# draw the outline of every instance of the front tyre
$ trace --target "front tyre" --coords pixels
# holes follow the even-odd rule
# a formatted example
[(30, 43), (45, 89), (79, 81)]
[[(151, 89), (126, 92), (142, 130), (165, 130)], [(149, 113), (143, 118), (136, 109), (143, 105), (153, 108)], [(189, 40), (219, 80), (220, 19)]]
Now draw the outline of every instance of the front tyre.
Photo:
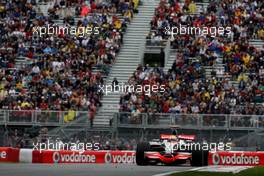
[(150, 146), (149, 143), (145, 142), (140, 142), (142, 143), (137, 144), (136, 155), (136, 161), (137, 165), (148, 165), (149, 163), (148, 164), (148, 159), (146, 158), (144, 153), (146, 152), (144, 151), (148, 151), (150, 150)]
[(192, 151), (192, 153), (191, 166), (198, 167), (203, 166), (207, 166), (208, 164), (208, 155), (209, 151), (203, 150), (198, 150), (196, 151)]

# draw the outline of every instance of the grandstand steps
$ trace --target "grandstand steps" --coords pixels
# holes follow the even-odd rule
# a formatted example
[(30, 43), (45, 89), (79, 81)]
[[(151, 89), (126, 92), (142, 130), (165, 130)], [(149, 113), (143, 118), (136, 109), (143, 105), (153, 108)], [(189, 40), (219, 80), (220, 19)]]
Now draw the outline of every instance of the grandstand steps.
[[(129, 40), (130, 39), (138, 40), (139, 42), (139, 40), (143, 38), (141, 38), (142, 36), (141, 37), (136, 34), (132, 34), (127, 36), (126, 35), (126, 40), (125, 41)], [(138, 32), (142, 33), (142, 31), (130, 31), (133, 32)]]
[(128, 68), (117, 68), (114, 70), (119, 71), (123, 73), (131, 73), (131, 70), (133, 73), (134, 69), (132, 68), (126, 67)]
[[(133, 25), (144, 25), (149, 24), (143, 21), (138, 21), (140, 22), (132, 23), (130, 24)], [(148, 18), (146, 15), (144, 18)], [(135, 29), (137, 28), (133, 28), (133, 30)], [(136, 27), (139, 28), (141, 27)]]
[(176, 52), (174, 50), (170, 50), (169, 55), (170, 53), (169, 58), (166, 64), (165, 65), (164, 70), (163, 68), (164, 72), (167, 72), (172, 66), (172, 65), (176, 58)]
[(110, 105), (115, 97), (110, 97), (112, 98), (105, 99), (100, 102), (104, 103), (110, 103)]
[[(137, 57), (138, 56), (137, 52), (136, 54), (134, 50), (134, 54), (133, 52), (128, 53), (130, 52), (127, 53), (129, 54), (121, 53), (117, 56), (124, 57), (128, 57), (132, 58), (133, 57)], [(120, 64), (122, 65), (123, 63), (130, 62), (130, 61), (133, 62), (133, 60), (127, 60), (129, 61), (125, 61), (121, 63), (118, 62), (117, 65)], [(136, 62), (135, 60), (134, 62)]]
[[(114, 66), (119, 67), (121, 67), (121, 65), (124, 69), (126, 67), (127, 68), (131, 68), (130, 65), (127, 64), (131, 63), (136, 62), (135, 60), (131, 60), (131, 62), (127, 61), (129, 62), (119, 63)], [(136, 55), (134, 55), (131, 57), (136, 57)], [(125, 55), (124, 57), (126, 57)], [(128, 55), (128, 57), (129, 57), (129, 56)], [(138, 63), (139, 62), (137, 62), (137, 63)]]
[(225, 69), (225, 64), (223, 64), (223, 58), (222, 56), (218, 56), (216, 60), (216, 61), (213, 66), (203, 66), (203, 67), (205, 70), (205, 77), (211, 79), (212, 77), (212, 71), (215, 71), (216, 73), (216, 77), (219, 78), (224, 78), (225, 72), (224, 73)]
[[(201, 13), (206, 11), (207, 7), (209, 4), (208, 2), (200, 2), (196, 3), (196, 12), (190, 15), (197, 15)], [(180, 3), (180, 6), (183, 7), (184, 3)]]
[(128, 38), (124, 39), (124, 43), (129, 41), (130, 42), (131, 41), (138, 45), (139, 45), (139, 40), (141, 39), (137, 38), (132, 37), (134, 36), (129, 36), (131, 37), (126, 37)]
[[(154, 14), (155, 7), (156, 7), (159, 1), (155, 0), (150, 3), (144, 3), (138, 7), (139, 13), (134, 15), (134, 17), (130, 24), (128, 24), (127, 32), (125, 34), (123, 40), (123, 45), (120, 51), (117, 56), (115, 63), (112, 67), (111, 71), (106, 81), (106, 85), (111, 85), (114, 77), (116, 77), (120, 85), (126, 82), (136, 69), (141, 62), (142, 56), (141, 47), (144, 43), (150, 28), (150, 22)], [(104, 95), (102, 101), (102, 107), (98, 111), (94, 120), (94, 127), (101, 126), (109, 126), (110, 119), (112, 119), (115, 112), (119, 112), (119, 106), (120, 96), (121, 92), (117, 93), (112, 92), (112, 94)]]
[[(126, 83), (127, 81), (127, 79), (125, 78), (120, 78), (118, 81), (121, 83)], [(116, 77), (118, 76), (112, 76), (108, 78), (112, 80)]]
[[(123, 63), (118, 63), (114, 66), (118, 67), (122, 66), (123, 68), (123, 66), (129, 68), (130, 68), (128, 64), (135, 62), (136, 62), (136, 60), (131, 60), (131, 62), (127, 61)], [(138, 57), (135, 55), (130, 55), (128, 56), (122, 56), (125, 57)], [(138, 63), (139, 62), (137, 62), (137, 63)]]
[(205, 77), (207, 78), (211, 78), (212, 77), (211, 73), (213, 70), (213, 68), (211, 67), (205, 67)]
[(17, 57), (15, 60), (15, 68), (19, 69), (29, 64), (32, 64), (32, 60), (26, 57), (25, 57), (19, 56), (21, 57)]
[[(128, 55), (122, 54), (119, 55), (122, 57), (133, 58), (136, 60), (130, 59), (132, 60), (127, 60), (121, 63), (122, 62), (116, 62), (116, 65), (113, 65), (113, 68), (118, 68), (120, 66), (125, 66), (126, 63), (126, 66), (130, 66), (128, 65), (133, 63), (134, 64), (139, 63), (135, 61), (139, 61), (139, 59), (137, 59), (138, 55), (139, 54), (136, 55), (135, 53), (133, 54), (128, 53)], [(136, 52), (135, 50), (134, 52)]]
[(250, 41), (249, 39), (249, 44), (254, 46), (255, 47), (259, 49), (263, 48), (264, 44), (264, 40), (258, 39), (251, 39)]
[(0, 125), (2, 121), (3, 123), (6, 115), (4, 111), (0, 111)]
[(46, 3), (44, 2), (40, 3), (39, 5), (40, 9), (44, 16), (48, 16), (48, 9), (54, 6), (54, 1), (50, 1)]
[[(124, 72), (118, 70), (115, 72), (120, 72), (118, 73), (117, 73), (110, 75), (114, 78), (115, 78), (119, 77), (121, 73), (124, 74), (129, 74), (131, 73), (131, 74), (131, 76), (133, 72), (132, 73), (131, 72), (128, 71)], [(119, 81), (119, 83), (123, 83), (127, 81), (127, 79), (119, 79), (118, 83)], [(107, 85), (111, 85), (112, 83), (113, 82), (109, 83), (108, 81)], [(131, 71), (133, 71), (133, 70), (131, 68)]]
[(138, 49), (138, 47), (136, 47), (133, 45), (127, 45), (127, 48), (123, 49), (122, 52), (123, 50), (122, 54), (127, 54), (125, 53), (129, 54), (133, 54), (132, 55), (137, 53), (135, 53)]
[(129, 39), (128, 38), (124, 39), (125, 42), (129, 41), (129, 44), (138, 44), (138, 39), (134, 40), (132, 39), (134, 38)]
[(236, 81), (229, 80), (229, 84), (232, 86), (233, 86), (237, 89), (239, 87), (239, 83)]

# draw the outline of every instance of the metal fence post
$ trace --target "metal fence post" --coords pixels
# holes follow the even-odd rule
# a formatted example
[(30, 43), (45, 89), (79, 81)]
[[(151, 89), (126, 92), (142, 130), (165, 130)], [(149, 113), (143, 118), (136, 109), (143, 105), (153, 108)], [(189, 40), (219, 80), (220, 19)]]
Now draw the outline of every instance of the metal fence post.
[[(115, 129), (117, 129), (119, 124), (118, 121), (118, 119), (119, 113), (114, 113), (114, 116), (113, 121)], [(112, 125), (113, 125), (113, 124), (112, 123)]]
[(202, 128), (203, 126), (203, 114), (202, 114), (198, 116), (198, 125), (197, 123), (198, 127), (198, 128)]
[(148, 118), (147, 114), (143, 113), (145, 114), (142, 114), (142, 121), (141, 125), (143, 128), (147, 128), (146, 127), (148, 124)]
[(259, 128), (259, 116), (255, 116), (254, 119), (254, 125), (256, 129)]
[(33, 110), (29, 111), (31, 112), (31, 123), (34, 123), (32, 124), (36, 123), (35, 111), (31, 111)]

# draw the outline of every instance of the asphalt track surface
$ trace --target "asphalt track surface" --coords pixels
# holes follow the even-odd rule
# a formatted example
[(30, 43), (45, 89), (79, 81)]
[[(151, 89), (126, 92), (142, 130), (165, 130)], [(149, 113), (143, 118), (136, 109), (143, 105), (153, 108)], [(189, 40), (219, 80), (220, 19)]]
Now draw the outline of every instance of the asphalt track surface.
[(176, 171), (186, 171), (192, 168), (188, 166), (139, 166), (132, 164), (126, 165), (128, 164), (26, 164), (18, 163), (20, 164), (10, 163), (0, 163), (0, 176), (152, 176), (157, 174), (161, 174)]

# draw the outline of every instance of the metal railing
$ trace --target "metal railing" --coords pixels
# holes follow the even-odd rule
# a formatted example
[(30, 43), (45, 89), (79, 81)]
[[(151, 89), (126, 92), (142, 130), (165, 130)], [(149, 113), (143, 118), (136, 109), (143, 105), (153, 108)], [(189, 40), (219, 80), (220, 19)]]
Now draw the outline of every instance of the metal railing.
[(171, 47), (170, 42), (171, 44), (170, 40), (168, 40), (166, 41), (165, 52), (164, 50), (165, 54), (165, 61), (164, 66), (166, 66), (170, 56), (170, 49)]
[(146, 39), (146, 44), (145, 42), (146, 48), (165, 48), (167, 44), (167, 41), (169, 40), (160, 40), (150, 39)]
[(133, 113), (115, 113), (116, 122), (116, 126), (119, 127), (145, 128), (168, 128), (172, 126), (178, 126), (183, 129), (220, 129), (243, 130), (258, 130), (256, 129), (264, 130), (264, 115), (242, 115), (236, 114), (238, 115), (214, 114), (176, 114), (172, 113), (168, 114), (159, 114), (161, 113), (153, 114), (147, 114), (143, 113), (139, 114)]
[(141, 41), (139, 51), (139, 55), (140, 63), (143, 64), (144, 62), (144, 55), (146, 47), (146, 40), (144, 37)]
[[(151, 114), (145, 113), (133, 113), (122, 112), (114, 114), (112, 122), (112, 127), (137, 128), (168, 128), (172, 126), (178, 126), (183, 129), (215, 129), (248, 130), (264, 130), (264, 115), (250, 115), (228, 114), (187, 114), (165, 113), (155, 113)], [(71, 110), (67, 111), (51, 111), (29, 110), (0, 110), (0, 124), (15, 125), (30, 125), (53, 126), (85, 126), (89, 125), (89, 111), (75, 111)]]
[[(29, 110), (0, 110), (0, 124), (17, 125), (31, 125), (52, 126), (64, 126), (70, 123), (71, 122), (76, 121), (79, 123), (74, 123), (74, 125), (79, 126), (85, 126), (89, 123), (88, 120), (88, 115), (89, 115), (88, 111), (75, 111), (71, 110), (67, 111), (51, 111)], [(81, 118), (85, 120), (79, 120), (77, 119), (82, 119)], [(87, 118), (82, 118), (85, 117)]]

